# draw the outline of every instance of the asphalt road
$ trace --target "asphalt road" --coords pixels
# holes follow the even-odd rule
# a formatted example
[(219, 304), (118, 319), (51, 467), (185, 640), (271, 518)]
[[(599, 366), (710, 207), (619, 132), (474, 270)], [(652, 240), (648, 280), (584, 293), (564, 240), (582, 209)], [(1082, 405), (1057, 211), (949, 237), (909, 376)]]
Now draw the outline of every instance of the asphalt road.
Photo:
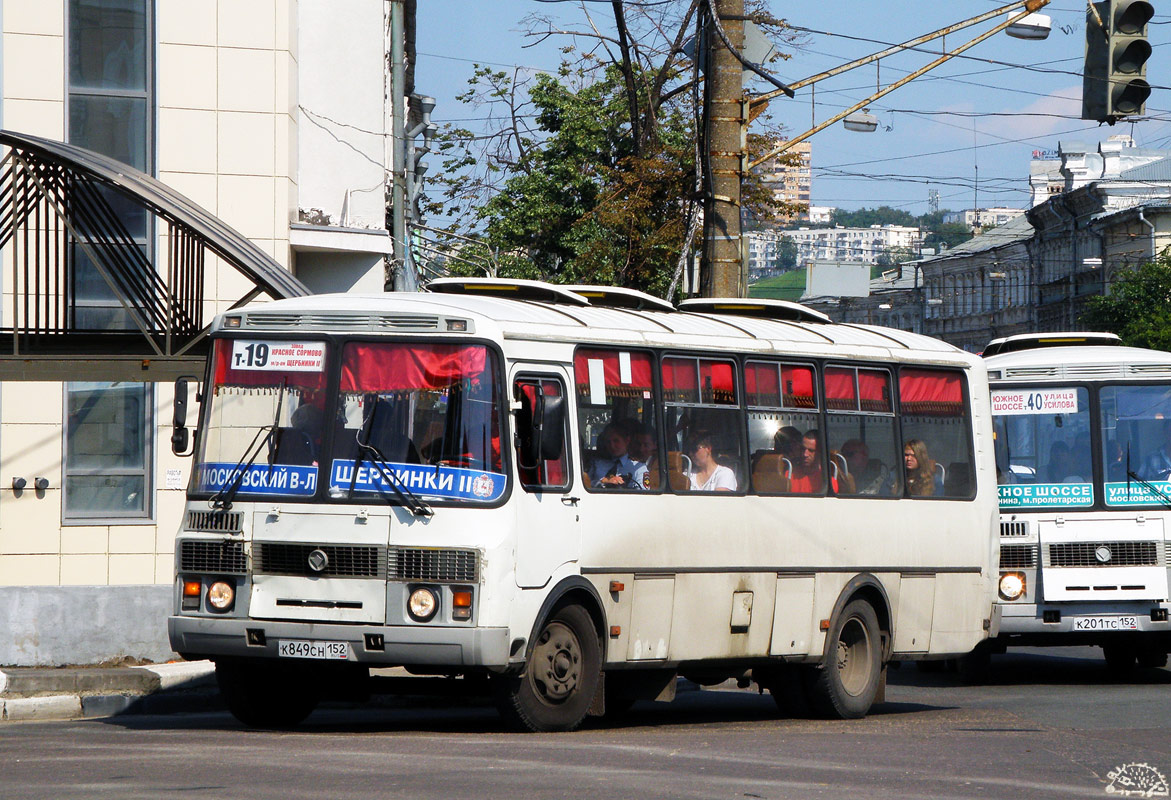
[(953, 675), (925, 674), (908, 665), (891, 673), (886, 701), (862, 721), (830, 722), (778, 718), (772, 698), (732, 688), (685, 692), (672, 704), (639, 703), (621, 722), (595, 721), (573, 734), (529, 735), (505, 733), (487, 702), (430, 698), (402, 698), (365, 708), (323, 708), (291, 734), (243, 730), (227, 713), (132, 717), (76, 722), (13, 723), (0, 727), (0, 798), (338, 798), (844, 798), (1096, 798), (1120, 796), (1110, 774), (1125, 766), (1122, 778), (1138, 774), (1140, 762), (1171, 777), (1171, 670), (1138, 671), (1128, 682), (1111, 681), (1096, 649), (1028, 650), (996, 658), (990, 684), (964, 687)]

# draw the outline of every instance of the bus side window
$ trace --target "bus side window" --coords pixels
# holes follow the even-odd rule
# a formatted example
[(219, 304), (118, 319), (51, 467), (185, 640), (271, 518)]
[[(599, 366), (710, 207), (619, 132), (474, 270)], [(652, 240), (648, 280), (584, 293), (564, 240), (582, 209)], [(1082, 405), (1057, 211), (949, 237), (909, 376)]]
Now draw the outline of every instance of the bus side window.
[(803, 440), (805, 433), (819, 428), (819, 421), (815, 370), (812, 365), (750, 360), (744, 366), (744, 390), (746, 399), (750, 486), (741, 487), (757, 494), (784, 494), (808, 492), (813, 484), (807, 479), (794, 482), (803, 470)]
[(824, 373), (827, 414), (826, 428), (831, 472), (836, 478), (836, 492), (844, 496), (891, 496), (896, 492), (898, 484), (894, 482), (902, 468), (901, 450), (897, 447), (890, 371), (885, 369), (845, 366), (827, 366)]
[(535, 377), (523, 377), (517, 379), (514, 385), (514, 397), (522, 403), (522, 411), (515, 415), (515, 429), (516, 458), (520, 482), (525, 491), (532, 492), (551, 490), (563, 490), (569, 488), (568, 433), (567, 419), (562, 423), (564, 427), (561, 436), (563, 443), (559, 457), (554, 459), (532, 458), (532, 452), (540, 449), (540, 441), (533, 442), (533, 437), (542, 435), (533, 426), (534, 409), (540, 408), (539, 397), (558, 398), (564, 399), (565, 395), (561, 381), (555, 378)]
[(656, 492), (666, 485), (666, 460), (660, 457), (660, 432), (655, 411), (653, 359), (649, 353), (617, 349), (595, 349), (579, 348), (574, 355), (574, 374), (578, 427), (582, 457), (581, 478), (587, 490), (605, 492)]
[(925, 452), (931, 463), (932, 483), (930, 492), (925, 491), (920, 480), (911, 495), (970, 499), (975, 493), (971, 430), (972, 424), (965, 398), (965, 379), (963, 373), (953, 370), (928, 369), (907, 367), (899, 370), (899, 407), (904, 448)]

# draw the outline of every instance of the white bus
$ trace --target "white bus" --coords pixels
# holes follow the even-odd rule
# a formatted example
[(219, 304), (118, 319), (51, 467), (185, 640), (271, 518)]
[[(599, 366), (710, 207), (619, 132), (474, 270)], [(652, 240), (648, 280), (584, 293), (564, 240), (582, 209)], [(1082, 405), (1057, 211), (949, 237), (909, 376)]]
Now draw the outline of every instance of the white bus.
[[(246, 725), (292, 726), (335, 691), (360, 692), (371, 667), (402, 666), (417, 674), (464, 676), (490, 688), (506, 721), (521, 730), (570, 730), (591, 714), (625, 709), (636, 699), (671, 699), (679, 675), (701, 682), (754, 681), (797, 710), (824, 716), (861, 717), (880, 694), (889, 661), (942, 658), (968, 652), (989, 635), (996, 580), (997, 515), (987, 383), (982, 361), (935, 340), (894, 330), (834, 323), (817, 312), (781, 301), (687, 300), (678, 308), (634, 291), (519, 281), (446, 279), (417, 294), (313, 296), (233, 311), (216, 318), (202, 398), (186, 512), (176, 545), (175, 611), (168, 624), (172, 647), (187, 658), (212, 658), (230, 710)], [(177, 407), (176, 441), (188, 436)]]
[(1014, 336), (993, 341), (984, 352), (992, 394), (1001, 513), (1000, 536), (999, 637), (980, 648), (999, 652), (1009, 645), (1100, 645), (1111, 670), (1124, 671), (1134, 666), (1164, 666), (1171, 643), (1168, 596), (1167, 524), (1171, 507), (1171, 354), (1122, 346), (1117, 335), (1096, 333), (1058, 333)]

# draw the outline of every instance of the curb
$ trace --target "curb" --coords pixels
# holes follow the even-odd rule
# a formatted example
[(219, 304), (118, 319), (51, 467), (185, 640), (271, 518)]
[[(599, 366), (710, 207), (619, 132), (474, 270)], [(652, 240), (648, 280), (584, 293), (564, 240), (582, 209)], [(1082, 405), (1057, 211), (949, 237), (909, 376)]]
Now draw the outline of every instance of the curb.
[(0, 722), (92, 719), (138, 714), (166, 714), (222, 709), (223, 705), (215, 681), (213, 664), (209, 661), (196, 661), (118, 668), (87, 667), (71, 668), (11, 668), (0, 671)]

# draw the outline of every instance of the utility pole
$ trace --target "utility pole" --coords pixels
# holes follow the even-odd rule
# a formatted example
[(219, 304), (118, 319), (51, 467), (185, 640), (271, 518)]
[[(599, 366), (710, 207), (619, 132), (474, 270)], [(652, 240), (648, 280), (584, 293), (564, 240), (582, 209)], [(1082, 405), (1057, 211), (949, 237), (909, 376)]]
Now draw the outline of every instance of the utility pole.
[(712, 0), (707, 6), (716, 8), (717, 20), (708, 19), (705, 29), (707, 64), (704, 91), (704, 143), (706, 187), (704, 206), (704, 237), (700, 269), (700, 295), (706, 297), (740, 297), (746, 293), (746, 280), (743, 274), (741, 232), (741, 182), (746, 154), (744, 145), (746, 105), (743, 101), (743, 66), (725, 44), (717, 29), (720, 24), (730, 44), (738, 50), (744, 46), (744, 0)]
[(406, 157), (405, 124), (406, 101), (405, 27), (404, 0), (390, 0), (390, 51), (391, 89), (390, 94), (392, 129), (391, 222), (393, 254), (392, 270), (393, 274), (392, 291), (410, 291), (417, 287), (406, 251), (408, 247), (406, 221)]

